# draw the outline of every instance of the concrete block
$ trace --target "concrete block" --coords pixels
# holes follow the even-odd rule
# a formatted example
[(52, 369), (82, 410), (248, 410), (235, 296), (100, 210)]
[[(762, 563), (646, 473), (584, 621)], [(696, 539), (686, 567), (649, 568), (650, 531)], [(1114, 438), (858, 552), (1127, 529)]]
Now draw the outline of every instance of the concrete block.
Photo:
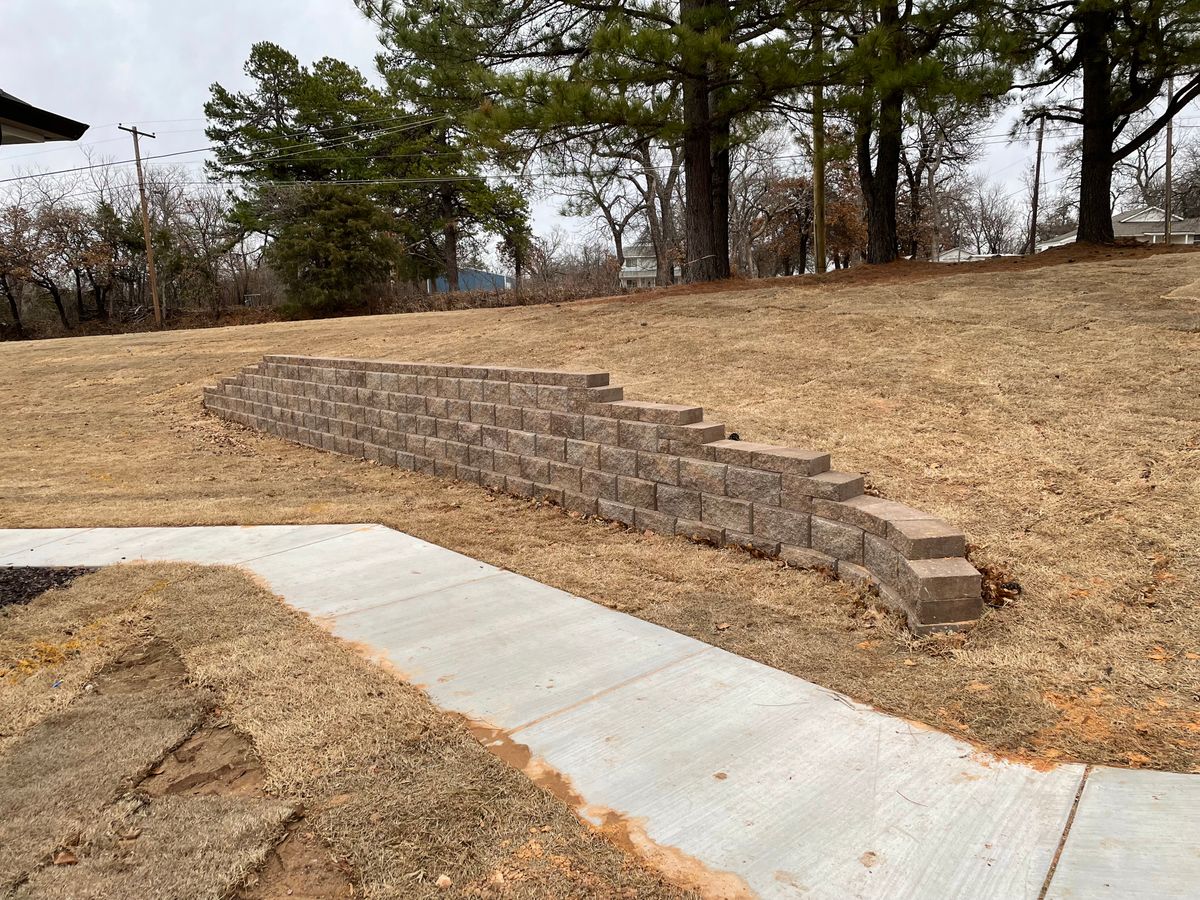
[(582, 516), (593, 516), (598, 514), (598, 501), (596, 497), (565, 490), (564, 494), (563, 505), (567, 511), (576, 513)]
[(789, 545), (804, 547), (810, 544), (810, 527), (808, 514), (791, 511), (776, 507), (755, 504), (753, 512), (753, 532), (757, 537)]
[(459, 381), (459, 398), (468, 401), (483, 401), (483, 386), (485, 382), (480, 379), (475, 379), (467, 378)]
[(703, 417), (703, 408), (690, 406), (624, 400), (610, 404), (611, 414), (616, 418), (637, 420), (642, 422), (667, 425), (686, 425), (700, 422)]
[(459, 422), (457, 425), (457, 432), (459, 440), (467, 444), (482, 444), (482, 426), (476, 423), (468, 422)]
[(863, 560), (863, 530), (857, 526), (836, 521), (813, 515), (811, 519), (811, 548), (835, 558), (862, 565)]
[(506, 475), (513, 476), (521, 476), (521, 456), (510, 452), (497, 450), (493, 452), (493, 467), (496, 472)]
[(725, 546), (738, 548), (746, 550), (756, 551), (767, 556), (774, 557), (778, 555), (781, 545), (777, 542), (752, 534), (726, 529), (725, 534)]
[(677, 518), (688, 520), (699, 520), (702, 516), (702, 504), (700, 491), (676, 487), (671, 485), (659, 484), (657, 491), (657, 510)]
[(640, 508), (634, 510), (635, 526), (642, 530), (649, 530), (657, 534), (671, 536), (675, 534), (676, 521), (674, 517), (662, 512)]
[(764, 505), (779, 506), (781, 497), (781, 477), (778, 473), (729, 465), (726, 474), (726, 495)]
[(837, 559), (808, 547), (799, 547), (783, 544), (780, 548), (779, 557), (790, 566), (801, 569), (816, 569), (825, 571), (831, 575), (835, 575), (839, 564)]
[(704, 460), (681, 458), (679, 464), (679, 485), (709, 494), (720, 496), (725, 495), (725, 485), (727, 468), (725, 464), (711, 462)]
[(916, 619), (924, 626), (972, 622), (977, 621), (982, 614), (983, 606), (981, 597), (977, 595), (972, 597), (965, 597), (942, 600), (925, 600), (919, 602), (915, 611)]
[(495, 411), (495, 426), (513, 430), (522, 430), (523, 411), (522, 408), (515, 406), (507, 406), (497, 405)]
[(900, 559), (896, 586), (902, 598), (918, 610), (926, 603), (964, 599), (978, 600), (981, 592), (981, 575), (966, 559), (958, 558), (913, 560)]
[(581, 473), (581, 489), (582, 493), (602, 499), (616, 501), (617, 497), (617, 475), (586, 468), (582, 468)]
[(548, 460), (537, 457), (527, 456), (521, 456), (520, 468), (522, 477), (535, 482), (549, 483), (550, 464)]
[(839, 561), (837, 573), (839, 579), (853, 586), (865, 589), (875, 587), (878, 581), (868, 569), (861, 565), (843, 560)]
[(444, 458), (435, 458), (435, 473), (438, 477), (452, 480), (456, 479), (457, 469), (457, 464), (452, 460)]
[(489, 470), (493, 468), (494, 462), (494, 450), (477, 445), (471, 445), (469, 448), (469, 464), (474, 467)]
[(677, 485), (679, 477), (680, 458), (670, 455), (637, 451), (637, 473), (639, 477), (662, 484)]
[(486, 425), (494, 425), (495, 421), (495, 405), (490, 403), (477, 401), (471, 401), (469, 418), (471, 422)]
[(549, 413), (550, 419), (548, 429), (549, 433), (558, 436), (575, 439), (580, 439), (584, 438), (583, 416), (579, 414), (553, 412)]
[(830, 457), (828, 453), (797, 448), (771, 448), (763, 450), (757, 450), (753, 453), (752, 460), (754, 466), (765, 470), (788, 474), (809, 476), (828, 471), (830, 464)]
[(892, 521), (888, 523), (887, 539), (906, 559), (928, 559), (965, 556), (966, 551), (966, 536), (958, 529), (939, 519), (929, 518)]
[(601, 445), (599, 453), (601, 470), (619, 475), (636, 476), (638, 469), (638, 456), (637, 451), (613, 446)]
[(594, 442), (572, 439), (565, 439), (565, 445), (566, 461), (579, 466), (594, 469), (600, 469), (600, 445)]
[(563, 462), (566, 458), (566, 439), (561, 437), (538, 433), (535, 440), (535, 455), (548, 459)]
[(632, 526), (635, 520), (635, 512), (634, 507), (611, 500), (598, 499), (598, 514), (603, 517)]
[(584, 418), (584, 440), (601, 444), (615, 445), (619, 444), (619, 422), (615, 420), (587, 414)]
[(511, 405), (510, 398), (510, 386), (507, 382), (501, 381), (484, 380), (483, 385), (483, 400), (488, 403), (502, 405)]
[(775, 449), (772, 445), (735, 440), (720, 440), (706, 444), (707, 457), (711, 461), (725, 463), (747, 467), (753, 465), (753, 456), (756, 451), (770, 450)]
[(702, 519), (705, 523), (740, 532), (750, 533), (752, 529), (752, 508), (751, 503), (741, 500), (702, 494)]
[(551, 460), (549, 464), (550, 475), (548, 480), (550, 484), (568, 490), (577, 492), (581, 490), (581, 471), (580, 467), (557, 461)]
[(446, 400), (447, 415), (454, 420), (466, 421), (470, 420), (471, 405), (470, 401), (451, 399)]
[(471, 484), (480, 485), (481, 470), (471, 466), (461, 464), (456, 467), (456, 479)]
[(546, 483), (535, 483), (533, 489), (533, 497), (540, 500), (560, 506), (563, 504), (564, 496), (564, 490), (556, 486)]
[(510, 430), (508, 433), (508, 451), (514, 453), (524, 456), (533, 456), (536, 452), (536, 441), (537, 435), (531, 432), (519, 431), (514, 431)]
[(681, 519), (677, 520), (675, 533), (696, 542), (708, 544), (717, 547), (724, 546), (725, 529), (696, 520)]
[(528, 498), (533, 496), (534, 488), (533, 482), (525, 479), (509, 475), (505, 477), (505, 491), (519, 497)]
[(791, 503), (801, 504), (813, 498), (834, 501), (846, 500), (862, 494), (864, 483), (863, 475), (838, 472), (825, 472), (814, 476), (806, 476), (785, 474), (783, 478), (783, 505), (787, 506)]
[(653, 452), (659, 451), (658, 442), (657, 425), (637, 421), (619, 420), (619, 443), (621, 447)]
[(881, 581), (891, 585), (896, 584), (899, 572), (900, 554), (887, 540), (876, 535), (864, 532), (864, 566), (870, 571)]
[(617, 478), (617, 498), (619, 502), (645, 509), (655, 509), (656, 503), (656, 483), (622, 475)]
[(537, 402), (538, 391), (536, 384), (528, 384), (515, 382), (509, 385), (509, 402), (512, 406), (523, 407), (537, 407)]
[(537, 386), (537, 407), (557, 411), (567, 411), (570, 407), (570, 397), (567, 388), (558, 386), (541, 385)]
[[(438, 380), (436, 376), (420, 375), (417, 380), (417, 392), (427, 397), (431, 397), (438, 396)], [(349, 380), (344, 381), (339, 377), (338, 384), (349, 384)], [(346, 373), (347, 377), (350, 374)]]
[(495, 449), (507, 450), (509, 433), (508, 429), (485, 425), (481, 431), (481, 442), (484, 447)]
[(494, 471), (487, 471), (485, 470), (481, 472), (481, 479), (480, 483), (484, 487), (494, 491), (505, 491), (506, 476)]
[(659, 438), (664, 438), (696, 447), (725, 439), (725, 424), (705, 422), (701, 421), (697, 423), (679, 426), (669, 425), (659, 425)]
[(929, 514), (920, 511), (901, 503), (867, 495), (862, 495), (843, 501), (836, 502), (824, 501), (814, 501), (814, 511), (822, 515), (855, 525), (871, 533), (886, 537), (889, 523), (907, 520), (932, 518)]

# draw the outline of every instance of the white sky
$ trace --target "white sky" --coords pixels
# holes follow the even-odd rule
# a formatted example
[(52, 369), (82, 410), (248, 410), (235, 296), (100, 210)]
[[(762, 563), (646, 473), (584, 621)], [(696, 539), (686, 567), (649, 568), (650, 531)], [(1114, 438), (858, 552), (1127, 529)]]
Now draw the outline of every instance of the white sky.
[[(117, 130), (117, 123), (135, 123), (159, 136), (144, 143), (144, 154), (166, 153), (205, 146), (203, 108), (212, 81), (237, 90), (247, 85), (241, 69), (255, 40), (272, 40), (308, 63), (324, 55), (340, 58), (371, 74), (376, 45), (374, 29), (348, 0), (209, 0), (185, 3), (167, 0), (5, 0), (5, 64), (0, 73), (0, 87), (34, 105), (90, 123), (91, 127), (79, 144), (16, 145), (0, 148), (0, 179), (23, 171), (60, 169), (86, 164), (85, 147), (105, 158), (123, 160), (131, 156), (130, 136)], [(1004, 122), (986, 127), (986, 155), (978, 169), (1017, 192), (1022, 188), (1021, 175), (1033, 158), (1033, 143), (1008, 144), (1003, 138)], [(534, 227), (541, 234), (559, 226), (575, 237), (583, 223), (558, 216), (554, 199), (534, 203)], [(203, 154), (168, 160), (201, 174)], [(1052, 192), (1057, 174), (1051, 153), (1047, 153), (1046, 190)]]

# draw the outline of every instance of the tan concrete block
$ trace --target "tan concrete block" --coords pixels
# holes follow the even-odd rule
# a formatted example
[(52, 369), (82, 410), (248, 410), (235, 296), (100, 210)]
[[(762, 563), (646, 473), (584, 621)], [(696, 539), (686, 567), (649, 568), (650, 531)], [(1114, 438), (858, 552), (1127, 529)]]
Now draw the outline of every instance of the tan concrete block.
[(616, 420), (589, 415), (584, 417), (584, 440), (602, 444), (615, 445), (619, 444), (619, 424)]
[(650, 453), (642, 451), (637, 451), (637, 475), (642, 478), (663, 484), (678, 485), (680, 458), (667, 454)]
[(506, 479), (505, 475), (492, 471), (482, 470), (481, 475), (480, 482), (482, 486), (491, 490), (501, 492), (506, 490), (505, 485)]
[(804, 475), (809, 476), (828, 471), (830, 463), (830, 455), (827, 453), (798, 448), (772, 448), (764, 450), (756, 450), (753, 454), (752, 461), (754, 466), (765, 470), (796, 475)]
[(709, 494), (721, 496), (725, 494), (725, 484), (727, 468), (726, 464), (682, 458), (679, 464), (679, 486), (690, 488)]
[(598, 499), (598, 513), (601, 517), (632, 526), (635, 520), (635, 512), (634, 507), (611, 500)]
[(654, 509), (656, 504), (656, 483), (632, 477), (618, 475), (618, 501), (629, 505), (646, 509)]
[(565, 491), (561, 488), (547, 483), (535, 483), (533, 489), (533, 497), (542, 501), (560, 506), (563, 504)]
[(939, 602), (966, 598), (972, 600), (979, 599), (981, 592), (981, 575), (965, 558), (957, 557), (944, 559), (900, 560), (897, 584), (900, 595), (918, 610), (927, 602)]
[(965, 597), (940, 601), (922, 601), (915, 614), (921, 626), (929, 630), (942, 625), (954, 624), (960, 626), (949, 630), (961, 630), (961, 627), (978, 620), (982, 615), (984, 609), (980, 597)]
[(930, 515), (901, 503), (867, 495), (862, 495), (838, 502), (814, 500), (814, 511), (828, 517), (856, 525), (868, 532), (886, 537), (889, 523), (917, 519), (930, 519)]
[(753, 512), (753, 532), (756, 536), (783, 544), (803, 547), (809, 545), (810, 539), (809, 515), (774, 507), (755, 504)]
[(522, 429), (523, 413), (522, 408), (514, 406), (507, 406), (497, 405), (495, 412), (495, 426), (500, 427), (518, 430)]
[(637, 476), (637, 451), (617, 447), (601, 445), (600, 450), (600, 468), (604, 471), (620, 475)]
[(550, 464), (548, 460), (530, 456), (521, 456), (521, 476), (534, 482), (549, 483)]
[(655, 452), (659, 450), (658, 443), (657, 426), (653, 424), (624, 420), (619, 421), (619, 446), (627, 448)]
[(682, 426), (699, 422), (703, 419), (703, 410), (699, 407), (669, 404), (622, 400), (610, 404), (611, 413), (614, 417), (622, 419), (631, 419), (647, 423)]
[(686, 444), (696, 447), (725, 439), (725, 424), (702, 422), (682, 426), (660, 425), (658, 437)]
[(483, 401), (483, 386), (485, 382), (480, 379), (465, 378), (459, 382), (459, 398), (464, 400), (473, 401)]
[(452, 460), (444, 458), (435, 458), (435, 474), (439, 477), (452, 480), (456, 478), (457, 464)]
[(549, 466), (550, 473), (548, 481), (552, 485), (576, 492), (581, 491), (581, 471), (580, 467), (557, 461), (551, 460)]
[(702, 494), (702, 521), (729, 530), (750, 533), (752, 529), (752, 508), (750, 502), (735, 499)]
[(657, 534), (671, 536), (675, 534), (676, 521), (674, 517), (657, 511), (636, 508), (634, 512), (636, 527), (642, 530), (648, 530)]
[(966, 550), (966, 536), (958, 529), (939, 519), (929, 519), (895, 520), (888, 523), (887, 539), (903, 557), (910, 559), (928, 559), (965, 556)]
[(526, 479), (515, 477), (510, 475), (505, 477), (505, 490), (515, 496), (528, 498), (533, 496), (534, 488), (533, 482)]
[(488, 448), (506, 450), (508, 447), (508, 440), (509, 432), (507, 429), (484, 425), (481, 431), (481, 442), (483, 446)]
[(726, 529), (725, 534), (725, 546), (738, 548), (750, 551), (754, 551), (772, 557), (777, 556), (780, 548), (780, 543), (752, 534)]
[(498, 450), (493, 451), (493, 466), (496, 472), (506, 475), (513, 476), (521, 476), (521, 456), (514, 453)]
[(674, 517), (689, 520), (699, 520), (702, 516), (702, 504), (700, 491), (686, 489), (660, 483), (657, 490), (657, 509)]
[(490, 403), (475, 401), (470, 402), (470, 413), (469, 417), (472, 422), (487, 425), (494, 425), (495, 421), (495, 405)]
[(729, 465), (726, 474), (726, 495), (764, 505), (779, 506), (781, 497), (781, 477), (779, 473)]
[(583, 418), (582, 414), (556, 412), (550, 411), (549, 433), (558, 436), (575, 439), (583, 439), (584, 435)]
[(882, 582), (892, 585), (896, 584), (898, 577), (898, 569), (900, 558), (899, 552), (889, 544), (887, 540), (871, 533), (864, 533), (864, 566), (870, 571)]
[(538, 433), (535, 440), (535, 455), (548, 459), (563, 462), (566, 458), (566, 439), (548, 434)]
[(514, 406), (523, 407), (537, 407), (537, 402), (538, 390), (536, 385), (531, 383), (512, 383), (509, 387), (510, 404)]
[(494, 465), (494, 450), (476, 445), (469, 446), (469, 457), (468, 461), (471, 466), (481, 469), (491, 470)]
[(863, 530), (856, 526), (813, 515), (811, 519), (811, 548), (842, 560), (862, 565), (863, 560)]
[(863, 475), (837, 472), (826, 472), (813, 476), (783, 475), (783, 505), (808, 503), (813, 498), (834, 501), (846, 500), (862, 494), (864, 483)]
[(564, 491), (563, 506), (569, 512), (573, 512), (583, 516), (593, 516), (598, 514), (598, 500), (594, 497), (566, 490)]
[(557, 411), (567, 411), (570, 407), (570, 399), (567, 388), (558, 386), (544, 385), (537, 386), (536, 398), (537, 406), (541, 408)]
[(725, 529), (696, 520), (678, 519), (676, 525), (676, 534), (698, 543), (703, 543), (717, 547), (724, 546)]
[(615, 501), (617, 497), (617, 475), (586, 468), (581, 470), (581, 493), (602, 499)]
[(836, 574), (839, 564), (837, 559), (828, 555), (807, 547), (797, 547), (785, 544), (780, 547), (779, 557), (790, 566), (801, 569), (815, 569), (824, 571), (831, 576)]
[(483, 400), (488, 403), (502, 405), (511, 405), (510, 400), (510, 387), (508, 383), (503, 381), (498, 381), (485, 380), (483, 383)]
[(508, 433), (508, 451), (524, 456), (533, 456), (536, 452), (536, 441), (537, 435), (531, 432), (519, 431), (510, 431)]
[(469, 444), (481, 444), (482, 425), (470, 422), (458, 422), (457, 427), (458, 439), (464, 443)]
[(600, 445), (593, 442), (570, 439), (566, 439), (566, 460), (572, 464), (593, 469), (600, 469)]
[(773, 445), (736, 440), (727, 440), (713, 441), (705, 445), (708, 459), (715, 462), (725, 463), (747, 467), (753, 464), (754, 451), (775, 449)]

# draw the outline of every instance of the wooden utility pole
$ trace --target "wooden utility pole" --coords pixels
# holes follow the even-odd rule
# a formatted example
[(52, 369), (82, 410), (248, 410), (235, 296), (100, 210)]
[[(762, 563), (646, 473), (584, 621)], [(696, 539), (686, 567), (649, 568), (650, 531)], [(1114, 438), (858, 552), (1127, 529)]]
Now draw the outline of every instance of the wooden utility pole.
[(149, 280), (156, 328), (161, 328), (163, 323), (158, 291), (157, 279), (149, 213), (144, 176), (140, 155), (139, 137), (155, 138), (156, 134), (139, 131), (138, 126), (127, 127), (119, 125), (119, 129), (132, 134), (139, 188), (144, 237), (146, 248)]
[[(825, 147), (823, 86), (819, 80), (813, 89), (813, 207), (814, 263), (815, 273), (822, 274), (826, 272), (825, 172)], [(814, 22), (814, 52), (819, 61), (823, 55), (823, 27), (818, 17)]]
[[(1164, 210), (1165, 216), (1165, 232), (1164, 236), (1165, 244), (1169, 246), (1172, 241), (1172, 173), (1173, 141), (1173, 115), (1169, 115), (1166, 126), (1165, 194)], [(1168, 91), (1167, 95), (1168, 111), (1173, 100), (1173, 76), (1168, 80)]]
[(1031, 221), (1028, 242), (1028, 253), (1032, 256), (1036, 251), (1039, 196), (1043, 142), (1044, 136), (1044, 116), (1040, 116), (1039, 121), (1032, 199)]

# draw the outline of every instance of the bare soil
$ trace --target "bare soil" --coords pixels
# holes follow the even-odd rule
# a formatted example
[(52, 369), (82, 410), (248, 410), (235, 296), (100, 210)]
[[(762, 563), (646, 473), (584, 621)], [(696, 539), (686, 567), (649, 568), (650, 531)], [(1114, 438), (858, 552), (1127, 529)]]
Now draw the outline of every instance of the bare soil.
[[(4, 466), (0, 473), (0, 522), (18, 526), (381, 522), (729, 649), (1014, 756), (1200, 771), (1200, 398), (1200, 254), (1138, 248), (1069, 248), (1034, 259), (944, 266), (914, 263), (793, 280), (779, 279), (548, 306), (359, 318), (1, 345)], [(997, 605), (969, 635), (915, 641), (899, 622), (841, 584), (746, 556), (614, 528), (462, 485), (320, 453), (218, 421), (201, 410), (200, 390), (269, 352), (608, 370), (631, 398), (699, 404), (746, 439), (828, 449), (839, 469), (866, 472), (872, 490), (930, 511), (966, 529), (974, 562), (991, 575)]]
[[(18, 897), (305, 897), (638, 898), (661, 900), (697, 896), (696, 885), (724, 885), (731, 878), (695, 865), (669, 880), (614, 834), (584, 824), (565, 803), (480, 746), (462, 720), (435, 708), (424, 693), (335, 638), (235, 569), (194, 566), (129, 566), (106, 568), (3, 614), (11, 633), (61, 645), (66, 632), (96, 634), (97, 658), (70, 652), (57, 662), (66, 707), (26, 717), (0, 761), (0, 894)], [(35, 677), (10, 666), (20, 640), (15, 638), (0, 654), (10, 673), (0, 684), (0, 715), (26, 703), (19, 686)], [(683, 855), (655, 848), (668, 859)]]

